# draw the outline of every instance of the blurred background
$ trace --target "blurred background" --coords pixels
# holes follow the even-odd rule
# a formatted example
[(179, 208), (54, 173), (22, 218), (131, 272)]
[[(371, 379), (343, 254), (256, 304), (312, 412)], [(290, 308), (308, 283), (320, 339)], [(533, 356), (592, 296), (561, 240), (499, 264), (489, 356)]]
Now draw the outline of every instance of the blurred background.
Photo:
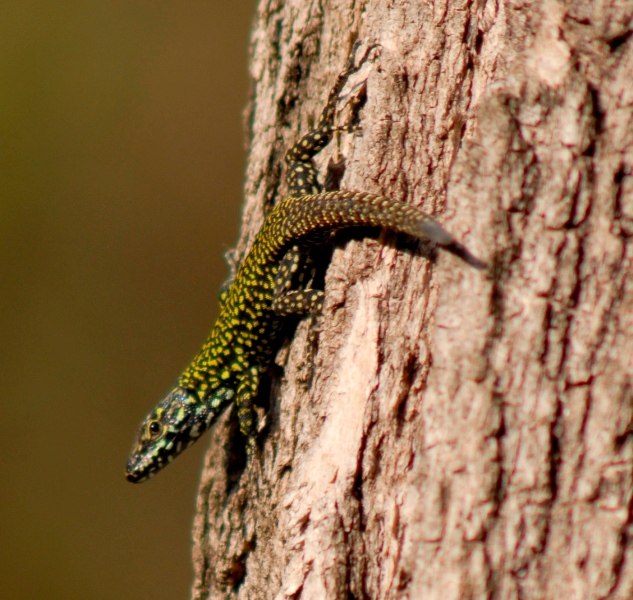
[(236, 240), (241, 207), (245, 140), (241, 115), (248, 95), (247, 52), (255, 1), (223, 2), (204, 0), (96, 1), (9, 0), (0, 6), (0, 385), (0, 599), (188, 598), (192, 579), (190, 534), (206, 438), (150, 482), (135, 486), (124, 479), (124, 466), (138, 422), (168, 389), (202, 343), (216, 317), (218, 288), (228, 272), (222, 255)]

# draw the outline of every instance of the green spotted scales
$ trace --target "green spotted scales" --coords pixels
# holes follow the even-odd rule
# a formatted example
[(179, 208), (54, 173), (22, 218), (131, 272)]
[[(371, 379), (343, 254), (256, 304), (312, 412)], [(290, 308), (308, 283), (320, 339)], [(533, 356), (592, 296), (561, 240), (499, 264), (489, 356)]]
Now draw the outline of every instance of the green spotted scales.
[(348, 77), (354, 70), (353, 50), (343, 71), (338, 77), (316, 126), (296, 143), (286, 154), (289, 196), (278, 203), (269, 214), (229, 288), (222, 294), (220, 314), (205, 344), (170, 392), (150, 413), (141, 424), (127, 465), (126, 476), (132, 482), (144, 481), (163, 467), (204, 433), (228, 405), (235, 402), (240, 431), (252, 441), (256, 428), (252, 403), (258, 391), (260, 375), (266, 371), (279, 345), (279, 330), (284, 315), (316, 313), (322, 308), (323, 291), (311, 288), (311, 267), (307, 250), (327, 233), (338, 229), (359, 226), (379, 226), (433, 242), (455, 254), (477, 269), (486, 265), (472, 255), (435, 221), (417, 208), (379, 195), (350, 191), (322, 192), (312, 158), (330, 142), (335, 131), (348, 128), (334, 126), (334, 118), (339, 95)]

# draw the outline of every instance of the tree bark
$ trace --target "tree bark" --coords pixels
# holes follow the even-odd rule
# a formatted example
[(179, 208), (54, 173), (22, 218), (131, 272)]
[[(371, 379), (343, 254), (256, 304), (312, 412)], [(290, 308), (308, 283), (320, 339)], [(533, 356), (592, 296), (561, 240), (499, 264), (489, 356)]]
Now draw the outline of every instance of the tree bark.
[(414, 252), (396, 235), (339, 241), (326, 274), (324, 312), (318, 320), (304, 319), (277, 358), (278, 372), (272, 380), (262, 439), (262, 461), (244, 465), (232, 453), (233, 424), (228, 413), (213, 431), (200, 488), (194, 532), (195, 598), (633, 598), (632, 478), (633, 246), (633, 84), (633, 1), (582, 1), (260, 0), (252, 41), (252, 97), (247, 113), (250, 141), (243, 228), (235, 256), (243, 258), (269, 207), (285, 193), (283, 153), (313, 122), (347, 56), (350, 32), (357, 32), (365, 47), (377, 45), (365, 65), (366, 101), (360, 113), (361, 133), (343, 135), (319, 156), (320, 165), (341, 154), (347, 161), (341, 188), (379, 193), (420, 206), (491, 266), (489, 274), (478, 272), (446, 253)]

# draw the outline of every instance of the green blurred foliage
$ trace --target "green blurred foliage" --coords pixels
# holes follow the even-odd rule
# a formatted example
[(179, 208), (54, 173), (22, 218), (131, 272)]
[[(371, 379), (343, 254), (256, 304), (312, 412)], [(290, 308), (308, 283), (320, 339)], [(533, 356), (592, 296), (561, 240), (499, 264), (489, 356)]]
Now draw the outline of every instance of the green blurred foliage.
[(255, 1), (234, 3), (197, 0), (62, 2), (10, 0), (0, 6), (0, 382), (2, 434), (0, 440), (0, 597), (13, 599), (187, 598), (191, 581), (190, 533), (204, 440), (151, 482), (136, 487), (123, 479), (124, 463), (138, 422), (167, 389), (204, 340), (216, 314), (218, 288), (227, 271), (221, 255), (237, 239), (245, 145), (241, 113), (246, 102), (248, 33)]

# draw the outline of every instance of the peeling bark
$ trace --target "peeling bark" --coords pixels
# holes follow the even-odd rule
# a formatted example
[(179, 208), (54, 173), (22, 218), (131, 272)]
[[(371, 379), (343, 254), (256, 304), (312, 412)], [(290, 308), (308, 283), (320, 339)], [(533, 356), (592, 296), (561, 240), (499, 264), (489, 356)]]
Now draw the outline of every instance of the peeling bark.
[(260, 400), (269, 404), (262, 433), (262, 463), (244, 465), (234, 453), (230, 415), (215, 427), (202, 479), (194, 531), (195, 598), (633, 598), (633, 542), (631, 537), (633, 304), (631, 269), (633, 224), (633, 1), (565, 2), (549, 0), (459, 2), (407, 0), (261, 0), (251, 44), (252, 97), (247, 116), (251, 136), (243, 228), (235, 256), (243, 257), (270, 206), (283, 194), (283, 151), (311, 125), (347, 55), (349, 32), (356, 32), (366, 45), (380, 45), (363, 72), (368, 81), (359, 134), (342, 136), (319, 160), (346, 156), (342, 188), (384, 194), (422, 207), (493, 267), (488, 277), (447, 254), (412, 251), (405, 240), (384, 232), (378, 239), (340, 238), (326, 274), (323, 316), (302, 321), (276, 360), (280, 368)]

